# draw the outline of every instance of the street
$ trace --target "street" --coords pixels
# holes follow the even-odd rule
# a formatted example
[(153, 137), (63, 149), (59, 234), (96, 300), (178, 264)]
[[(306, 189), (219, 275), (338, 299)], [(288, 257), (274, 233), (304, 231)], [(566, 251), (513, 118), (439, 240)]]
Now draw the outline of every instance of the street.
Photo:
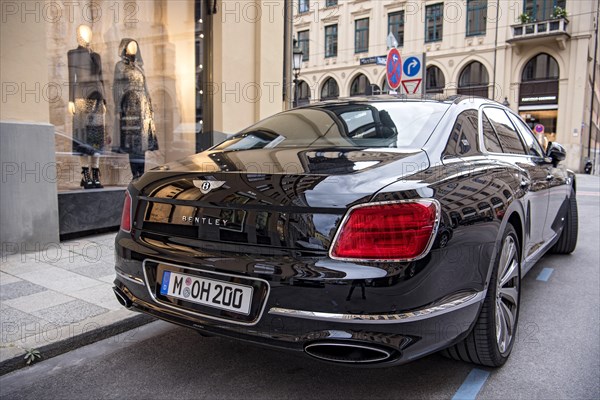
[(162, 322), (156, 322), (0, 377), (0, 393), (3, 399), (26, 399), (175, 398), (180, 399), (203, 398), (299, 398), (347, 399), (382, 398), (469, 398), (469, 388), (462, 384), (473, 370), (483, 371), (477, 399), (501, 398), (580, 399), (598, 398), (600, 391), (599, 277), (600, 197), (597, 177), (584, 177), (577, 184), (580, 225), (578, 246), (573, 254), (566, 256), (546, 255), (523, 279), (520, 321), (516, 344), (506, 366), (493, 370), (450, 360), (436, 354), (403, 366), (384, 369), (357, 369), (322, 363), (305, 356), (282, 352), (220, 338), (204, 338), (192, 331)]

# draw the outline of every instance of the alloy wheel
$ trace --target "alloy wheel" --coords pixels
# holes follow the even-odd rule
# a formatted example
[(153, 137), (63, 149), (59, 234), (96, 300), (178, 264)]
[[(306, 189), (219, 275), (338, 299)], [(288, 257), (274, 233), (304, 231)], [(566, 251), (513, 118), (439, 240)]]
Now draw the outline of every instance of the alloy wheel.
[(517, 320), (519, 300), (519, 265), (517, 248), (515, 240), (512, 235), (508, 235), (504, 240), (498, 269), (498, 274), (496, 284), (496, 299), (495, 316), (496, 338), (499, 351), (504, 354), (510, 349), (510, 345), (515, 334)]

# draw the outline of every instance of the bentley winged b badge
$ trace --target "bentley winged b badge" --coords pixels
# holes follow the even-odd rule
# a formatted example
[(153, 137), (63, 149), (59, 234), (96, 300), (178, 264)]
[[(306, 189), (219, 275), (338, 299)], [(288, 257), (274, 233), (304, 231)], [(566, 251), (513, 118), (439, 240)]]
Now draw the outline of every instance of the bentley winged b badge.
[(198, 187), (200, 189), (201, 193), (206, 194), (210, 192), (212, 190), (217, 189), (221, 187), (225, 184), (225, 181), (200, 180), (195, 179), (193, 182), (194, 186)]

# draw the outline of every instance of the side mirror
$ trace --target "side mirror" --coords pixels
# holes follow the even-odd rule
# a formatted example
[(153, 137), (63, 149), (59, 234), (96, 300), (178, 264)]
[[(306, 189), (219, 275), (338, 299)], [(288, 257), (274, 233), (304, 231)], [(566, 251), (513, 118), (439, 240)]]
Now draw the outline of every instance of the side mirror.
[(565, 160), (566, 156), (566, 151), (563, 146), (559, 144), (551, 141), (548, 145), (546, 152), (547, 157), (551, 157), (553, 167), (557, 167), (559, 162)]

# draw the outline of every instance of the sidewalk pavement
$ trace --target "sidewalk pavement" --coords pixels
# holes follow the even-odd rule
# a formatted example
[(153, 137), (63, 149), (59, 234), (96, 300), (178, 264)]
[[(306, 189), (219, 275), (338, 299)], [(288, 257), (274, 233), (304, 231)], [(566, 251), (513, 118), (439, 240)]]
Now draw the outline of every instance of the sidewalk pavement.
[(25, 366), (24, 355), (28, 349), (38, 349), (44, 359), (136, 327), (153, 320), (152, 318), (123, 308), (116, 299), (112, 289), (114, 277), (114, 238), (116, 233), (112, 232), (44, 246), (19, 246), (15, 244), (0, 261), (0, 375)]

